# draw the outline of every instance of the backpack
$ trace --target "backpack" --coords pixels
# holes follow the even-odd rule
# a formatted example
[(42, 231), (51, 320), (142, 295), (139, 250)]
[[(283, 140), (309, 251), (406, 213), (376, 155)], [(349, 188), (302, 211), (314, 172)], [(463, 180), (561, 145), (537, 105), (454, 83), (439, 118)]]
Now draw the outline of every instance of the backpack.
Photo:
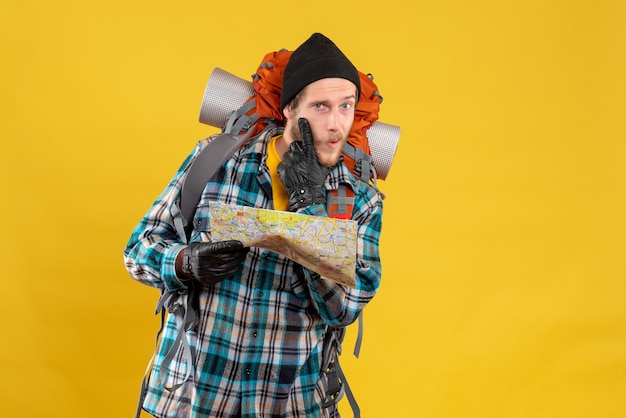
[[(188, 243), (192, 228), (193, 217), (206, 183), (215, 176), (220, 175), (220, 169), (230, 156), (250, 139), (270, 130), (284, 125), (284, 117), (279, 105), (283, 73), (292, 51), (284, 49), (266, 54), (253, 77), (251, 84), (218, 68), (214, 69), (205, 90), (199, 121), (222, 129), (222, 133), (205, 146), (191, 164), (185, 177), (179, 198), (172, 210), (174, 223), (181, 242)], [(380, 103), (382, 98), (371, 75), (359, 72), (361, 87), (361, 95), (357, 104), (352, 128), (342, 154), (344, 163), (360, 180), (373, 183), (374, 187), (379, 176), (373, 158), (367, 131), (377, 123)], [(196, 325), (197, 317), (193, 302), (196, 289), (191, 288), (188, 292), (163, 292), (157, 306), (157, 313), (161, 312), (161, 328), (157, 335), (163, 330), (165, 310), (175, 316), (179, 330), (177, 341), (166, 356), (166, 360), (171, 361), (178, 348), (182, 345), (188, 372), (181, 382), (168, 390), (175, 390), (193, 375), (193, 362), (185, 332)], [(328, 389), (323, 406), (328, 407), (336, 403), (346, 394), (355, 417), (360, 417), (360, 410), (339, 363), (342, 342), (346, 328), (329, 328), (325, 338), (321, 371), (328, 379)], [(330, 217), (349, 219), (353, 210), (354, 192), (348, 187), (342, 187), (327, 197), (327, 208)], [(399, 135), (399, 127), (378, 123), (378, 135), (391, 151), (392, 160)], [(363, 322), (361, 313), (358, 318), (358, 332), (354, 355), (358, 357), (362, 340)], [(136, 417), (140, 413), (149, 375), (149, 370), (142, 383), (141, 394)], [(389, 164), (388, 148), (381, 163), (383, 178), (387, 175)], [(161, 372), (167, 372), (167, 361), (163, 362)]]
[[(273, 126), (281, 126), (284, 122), (284, 117), (280, 108), (280, 98), (283, 74), (292, 52), (284, 49), (275, 52), (271, 52), (265, 55), (256, 72), (252, 77), (253, 94), (244, 102), (243, 106), (231, 114), (223, 129), (224, 133), (253, 137)], [(361, 94), (355, 110), (355, 115), (353, 125), (347, 141), (349, 145), (343, 150), (344, 162), (348, 168), (360, 178), (367, 181), (377, 176), (371, 165), (371, 151), (366, 133), (367, 129), (378, 120), (379, 109), (382, 98), (375, 83), (372, 75), (358, 72), (361, 86)]]

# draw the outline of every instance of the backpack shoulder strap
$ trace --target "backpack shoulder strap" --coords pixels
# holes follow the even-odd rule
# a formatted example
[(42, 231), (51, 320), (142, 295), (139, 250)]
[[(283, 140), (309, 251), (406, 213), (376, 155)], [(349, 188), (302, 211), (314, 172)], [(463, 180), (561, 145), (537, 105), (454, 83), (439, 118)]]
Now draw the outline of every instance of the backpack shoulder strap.
[(200, 201), (203, 191), (208, 181), (217, 174), (225, 162), (246, 142), (247, 138), (245, 135), (233, 135), (224, 133), (216, 137), (204, 147), (192, 162), (185, 176), (179, 199), (175, 204), (172, 210), (174, 221), (179, 237), (183, 243), (188, 243), (191, 232), (193, 217), (197, 206)]

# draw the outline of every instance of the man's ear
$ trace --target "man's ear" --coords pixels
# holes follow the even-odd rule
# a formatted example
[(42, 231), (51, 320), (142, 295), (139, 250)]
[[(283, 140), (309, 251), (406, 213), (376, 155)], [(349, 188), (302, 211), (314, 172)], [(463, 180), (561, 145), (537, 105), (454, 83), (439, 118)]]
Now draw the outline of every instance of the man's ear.
[(291, 119), (292, 113), (292, 111), (291, 104), (287, 104), (283, 109), (283, 115), (284, 115), (286, 119)]

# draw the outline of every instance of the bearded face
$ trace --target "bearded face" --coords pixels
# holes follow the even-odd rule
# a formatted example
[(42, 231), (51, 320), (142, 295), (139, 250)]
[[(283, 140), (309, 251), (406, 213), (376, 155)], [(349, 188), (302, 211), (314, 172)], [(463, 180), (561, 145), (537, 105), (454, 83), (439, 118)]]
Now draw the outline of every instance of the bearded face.
[(327, 167), (332, 167), (337, 163), (350, 132), (354, 118), (354, 111), (356, 104), (356, 86), (347, 80), (339, 78), (323, 79), (310, 84), (300, 93), (294, 105), (288, 105), (285, 109), (285, 115), (287, 119), (286, 129), (284, 135), (287, 144), (296, 141), (301, 141), (297, 120), (301, 118), (306, 118), (310, 125), (314, 140), (315, 151), (320, 164)]

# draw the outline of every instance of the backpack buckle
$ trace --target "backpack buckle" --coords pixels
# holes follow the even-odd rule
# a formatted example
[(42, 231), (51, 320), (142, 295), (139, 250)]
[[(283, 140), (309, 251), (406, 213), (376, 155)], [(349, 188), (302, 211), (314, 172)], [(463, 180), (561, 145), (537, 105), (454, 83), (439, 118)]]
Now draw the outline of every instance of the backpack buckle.
[(337, 371), (335, 365), (334, 361), (329, 365), (328, 369), (323, 372), (327, 378), (327, 383), (326, 398), (323, 402), (321, 407), (326, 408), (338, 403), (343, 397), (345, 393), (345, 388), (343, 383), (340, 379)]

